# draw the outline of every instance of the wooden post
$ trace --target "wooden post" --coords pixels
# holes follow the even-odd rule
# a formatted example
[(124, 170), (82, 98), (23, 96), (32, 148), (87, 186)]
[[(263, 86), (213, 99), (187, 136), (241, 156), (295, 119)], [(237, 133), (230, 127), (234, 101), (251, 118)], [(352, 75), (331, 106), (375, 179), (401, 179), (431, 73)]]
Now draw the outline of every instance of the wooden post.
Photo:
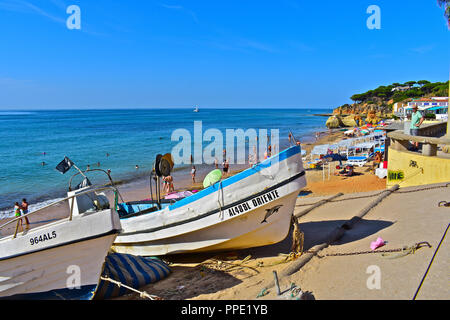
[(72, 199), (70, 207), (70, 212), (69, 221), (72, 221), (73, 212), (73, 208), (74, 204), (75, 194), (74, 197)]
[[(20, 222), (21, 224), (21, 219), (18, 219), (17, 222), (15, 230), (13, 237), (14, 238), (18, 237), (17, 236), (19, 225)], [(23, 228), (22, 229), (23, 231)]]

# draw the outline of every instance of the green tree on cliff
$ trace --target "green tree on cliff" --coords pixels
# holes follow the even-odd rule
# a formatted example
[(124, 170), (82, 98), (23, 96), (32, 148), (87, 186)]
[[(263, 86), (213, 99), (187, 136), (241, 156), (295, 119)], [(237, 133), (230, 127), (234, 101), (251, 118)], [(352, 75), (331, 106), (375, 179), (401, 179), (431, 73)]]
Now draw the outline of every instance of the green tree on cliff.
[(438, 4), (441, 8), (444, 8), (444, 14), (447, 19), (448, 28), (450, 29), (450, 0), (437, 0)]
[(418, 85), (422, 86), (426, 84), (429, 84), (430, 82), (431, 81), (424, 80), (420, 80), (416, 82), (418, 83), (416, 84), (420, 84)]
[(404, 83), (406, 84), (405, 85), (413, 87), (411, 86), (413, 86), (418, 82), (415, 81), (409, 81)]

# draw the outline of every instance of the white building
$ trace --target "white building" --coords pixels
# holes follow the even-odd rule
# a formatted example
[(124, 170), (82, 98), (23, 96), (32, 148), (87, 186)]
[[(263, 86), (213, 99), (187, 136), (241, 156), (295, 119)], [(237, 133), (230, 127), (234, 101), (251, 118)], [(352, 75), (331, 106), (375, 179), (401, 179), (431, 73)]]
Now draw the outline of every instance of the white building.
[(426, 98), (414, 99), (408, 103), (406, 109), (405, 107), (401, 108), (405, 116), (406, 116), (412, 113), (412, 107), (417, 106), (419, 111), (421, 111), (424, 113), (432, 113), (436, 115), (437, 120), (448, 120), (448, 113), (449, 97), (433, 97), (431, 98)]
[(396, 86), (398, 87), (394, 87), (391, 91), (391, 92), (400, 91), (406, 91), (411, 89), (413, 87), (409, 86)]

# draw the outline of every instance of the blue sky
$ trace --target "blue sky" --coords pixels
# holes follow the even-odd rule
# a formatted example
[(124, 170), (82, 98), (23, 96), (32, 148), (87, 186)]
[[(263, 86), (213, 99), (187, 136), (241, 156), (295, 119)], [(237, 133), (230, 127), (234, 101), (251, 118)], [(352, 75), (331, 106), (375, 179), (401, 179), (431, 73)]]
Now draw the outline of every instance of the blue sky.
[[(349, 96), (383, 85), (414, 80), (447, 81), (449, 77), (450, 35), (443, 13), (435, 0), (306, 1), (300, 0), (235, 0), (219, 1), (173, 0), (85, 1), (69, 0), (0, 0), (0, 109), (100, 108), (183, 107), (193, 106), (222, 108), (231, 107), (334, 107), (350, 102)], [(74, 4), (81, 8), (81, 30), (69, 30), (66, 25), (68, 6)], [(370, 15), (366, 11), (370, 5), (378, 5), (381, 10), (381, 29), (369, 30), (365, 24)]]

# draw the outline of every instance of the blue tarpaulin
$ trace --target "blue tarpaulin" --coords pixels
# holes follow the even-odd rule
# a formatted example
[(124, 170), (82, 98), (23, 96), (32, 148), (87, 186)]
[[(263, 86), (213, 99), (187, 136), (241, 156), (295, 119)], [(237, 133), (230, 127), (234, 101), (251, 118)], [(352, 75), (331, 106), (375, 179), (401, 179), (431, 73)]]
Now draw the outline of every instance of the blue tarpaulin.
[[(158, 281), (168, 276), (172, 270), (160, 259), (153, 257), (144, 257), (131, 255), (127, 254), (111, 253), (106, 258), (103, 271), (102, 276), (115, 280), (135, 289), (138, 289), (144, 286)], [(108, 299), (121, 296), (131, 291), (123, 287), (119, 287), (115, 284), (101, 279), (100, 282), (95, 293), (94, 299)]]

